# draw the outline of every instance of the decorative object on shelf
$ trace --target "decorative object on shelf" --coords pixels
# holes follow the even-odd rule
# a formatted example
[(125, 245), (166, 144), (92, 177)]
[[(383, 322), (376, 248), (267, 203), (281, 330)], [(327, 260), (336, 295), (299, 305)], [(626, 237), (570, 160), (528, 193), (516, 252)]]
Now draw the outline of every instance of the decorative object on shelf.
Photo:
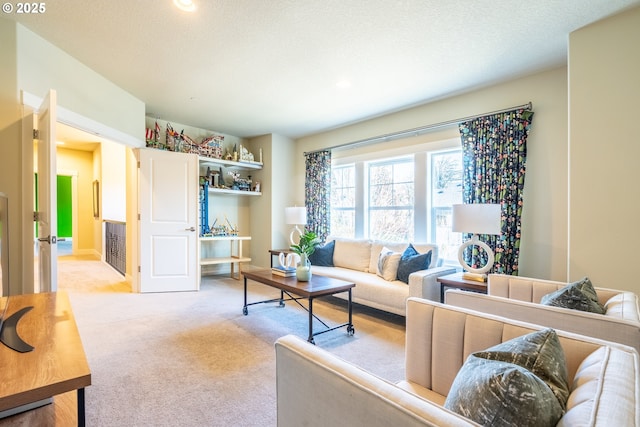
[(145, 138), (146, 142), (146, 146), (149, 147), (159, 149), (164, 149), (164, 146), (159, 143), (160, 127), (156, 121), (153, 129), (151, 128), (146, 128), (146, 134)]
[(240, 145), (240, 161), (243, 162), (254, 162), (254, 155), (250, 152), (249, 152), (247, 148), (242, 145)]
[(182, 144), (182, 152), (196, 154), (200, 155), (200, 144), (199, 144), (187, 135), (183, 133), (185, 132), (181, 130), (180, 138), (181, 136)]
[(232, 190), (247, 191), (251, 191), (251, 184), (252, 182), (250, 178), (241, 178), (239, 172), (229, 171), (228, 175), (232, 176), (233, 181), (232, 186)]
[(302, 230), (298, 227), (301, 225), (305, 227), (307, 222), (306, 211), (306, 207), (285, 207), (285, 220), (286, 224), (290, 225), (294, 225), (294, 227), (290, 234), (290, 241), (292, 245), (295, 244), (294, 235), (296, 232), (301, 238), (302, 234)]
[[(452, 226), (452, 232), (473, 233), (472, 237), (468, 240), (459, 248), (458, 257), (459, 262), (466, 271), (462, 277), (474, 280), (486, 280), (486, 273), (493, 267), (494, 259), (494, 254), (491, 248), (485, 243), (479, 240), (479, 234), (499, 235), (501, 231), (501, 208), (500, 204), (457, 204), (453, 205)], [(466, 247), (476, 245), (484, 249), (487, 255), (487, 262), (482, 268), (473, 268), (468, 265), (464, 259), (464, 251)]]
[(220, 135), (214, 135), (203, 139), (200, 145), (200, 155), (206, 157), (221, 159), (222, 157), (222, 144), (224, 140), (224, 136)]
[(224, 236), (238, 236), (239, 234), (238, 225), (233, 226), (225, 215), (225, 220), (226, 224), (217, 225), (218, 219), (216, 218), (214, 222), (210, 227), (210, 235), (215, 237)]
[(312, 275), (311, 269), (311, 265), (308, 257), (315, 251), (315, 247), (320, 244), (320, 240), (314, 232), (308, 231), (304, 231), (300, 236), (298, 244), (294, 244), (290, 248), (295, 254), (299, 255), (300, 259), (296, 269), (296, 276), (299, 281), (309, 281)]
[(260, 181), (256, 181), (255, 185), (253, 189), (253, 191), (258, 192), (262, 191), (261, 190), (261, 185)]

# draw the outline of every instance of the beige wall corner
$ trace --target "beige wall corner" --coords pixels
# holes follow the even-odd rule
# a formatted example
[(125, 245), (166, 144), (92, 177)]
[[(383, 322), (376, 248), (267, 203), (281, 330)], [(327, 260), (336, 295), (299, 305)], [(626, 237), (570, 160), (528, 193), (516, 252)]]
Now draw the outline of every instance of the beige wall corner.
[(640, 283), (633, 279), (637, 260), (636, 227), (640, 212), (640, 169), (637, 162), (640, 157), (640, 140), (634, 128), (640, 114), (640, 55), (637, 47), (640, 36), (640, 6), (576, 31), (569, 37), (569, 169), (569, 250), (568, 279), (573, 280), (588, 276), (599, 286), (640, 292)]

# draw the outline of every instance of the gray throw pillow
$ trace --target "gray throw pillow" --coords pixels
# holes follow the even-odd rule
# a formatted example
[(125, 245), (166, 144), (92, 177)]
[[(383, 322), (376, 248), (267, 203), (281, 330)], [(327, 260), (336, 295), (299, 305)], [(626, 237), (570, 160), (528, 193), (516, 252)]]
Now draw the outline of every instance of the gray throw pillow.
[(314, 251), (309, 257), (309, 261), (312, 265), (319, 266), (324, 266), (333, 267), (333, 256), (335, 245), (335, 241), (333, 240), (321, 246), (316, 246)]
[(555, 426), (563, 414), (563, 409), (553, 393), (543, 381), (529, 371), (515, 364), (480, 358), (470, 355), (456, 377), (444, 405), (448, 409), (485, 426), (501, 427), (505, 426), (522, 427), (533, 426), (540, 427)]
[(445, 402), (445, 407), (484, 425), (555, 425), (563, 414), (569, 394), (568, 376), (564, 352), (554, 330), (548, 328), (509, 340), (483, 351), (472, 353), (457, 375)]
[(597, 294), (590, 280), (586, 277), (578, 281), (570, 284), (556, 291), (542, 297), (540, 303), (544, 305), (553, 306), (601, 314), (605, 314), (606, 310), (598, 300)]
[(427, 253), (421, 254), (414, 248), (412, 244), (409, 245), (402, 254), (398, 267), (397, 275), (396, 279), (408, 284), (409, 275), (417, 271), (428, 269), (431, 262), (432, 251), (430, 249)]

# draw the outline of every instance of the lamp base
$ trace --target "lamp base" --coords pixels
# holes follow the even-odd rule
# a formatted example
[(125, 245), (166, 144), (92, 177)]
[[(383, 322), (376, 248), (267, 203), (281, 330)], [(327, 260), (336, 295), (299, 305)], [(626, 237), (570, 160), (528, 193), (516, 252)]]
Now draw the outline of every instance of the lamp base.
[(481, 282), (486, 282), (487, 280), (487, 275), (485, 274), (481, 274), (469, 272), (463, 272), (462, 277), (463, 279)]

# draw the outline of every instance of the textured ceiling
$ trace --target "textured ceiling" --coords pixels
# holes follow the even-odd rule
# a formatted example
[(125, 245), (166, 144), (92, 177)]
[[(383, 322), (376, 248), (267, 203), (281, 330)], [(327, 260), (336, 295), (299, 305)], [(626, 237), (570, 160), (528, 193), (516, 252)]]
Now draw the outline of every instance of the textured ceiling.
[[(509, 0), (198, 0), (196, 13), (179, 12), (169, 0), (57, 0), (46, 2), (47, 11), (40, 15), (3, 15), (18, 21), (144, 102), (149, 116), (244, 137), (273, 133), (297, 137), (336, 127), (560, 65), (566, 63), (568, 33), (639, 3), (640, 0), (538, 0), (529, 2)], [(344, 78), (352, 83), (347, 89), (335, 85)]]

